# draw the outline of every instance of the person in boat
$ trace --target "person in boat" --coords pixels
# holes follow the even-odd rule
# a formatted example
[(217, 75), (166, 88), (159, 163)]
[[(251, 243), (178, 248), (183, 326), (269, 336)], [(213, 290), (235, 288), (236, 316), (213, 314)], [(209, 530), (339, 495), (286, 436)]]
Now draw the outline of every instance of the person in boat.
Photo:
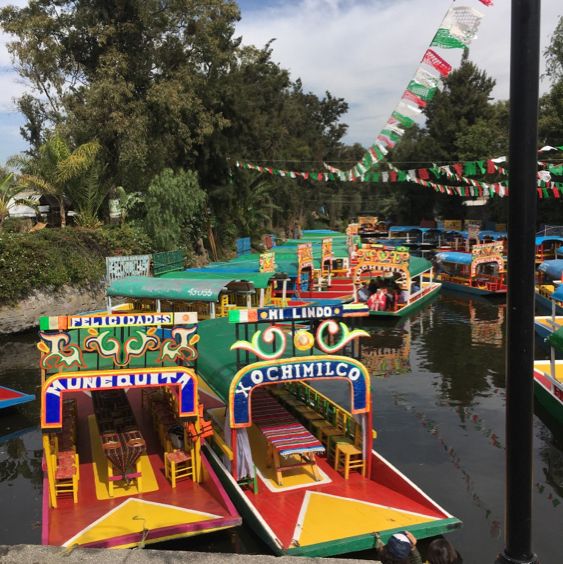
[(419, 290), (420, 292), (420, 286), (418, 284), (414, 283), (412, 285), (412, 292), (413, 294), (418, 292)]
[(366, 283), (364, 282), (363, 282), (357, 293), (359, 301), (363, 302), (367, 302), (370, 296), (370, 292), (368, 287)]
[(368, 306), (371, 310), (376, 311), (383, 311), (386, 309), (387, 299), (387, 295), (386, 291), (383, 287), (379, 287), (376, 292), (376, 293), (371, 295), (368, 301)]
[(399, 303), (400, 303), (404, 304), (408, 302), (409, 296), (408, 288), (404, 287), (400, 289), (400, 291), (398, 299)]
[(376, 293), (378, 288), (378, 284), (376, 280), (372, 278), (369, 283), (368, 288), (369, 294), (371, 295)]
[(428, 547), (427, 556), (427, 560), (428, 564), (462, 564), (462, 559), (458, 552), (448, 540), (441, 538), (433, 540)]
[(395, 289), (391, 286), (385, 288), (386, 296), (386, 309), (392, 312), (395, 308), (395, 304), (397, 300)]
[(416, 538), (408, 530), (401, 533), (397, 533), (391, 536), (385, 546), (379, 548), (378, 556), (379, 560), (375, 564), (422, 564), (422, 559), (416, 545)]

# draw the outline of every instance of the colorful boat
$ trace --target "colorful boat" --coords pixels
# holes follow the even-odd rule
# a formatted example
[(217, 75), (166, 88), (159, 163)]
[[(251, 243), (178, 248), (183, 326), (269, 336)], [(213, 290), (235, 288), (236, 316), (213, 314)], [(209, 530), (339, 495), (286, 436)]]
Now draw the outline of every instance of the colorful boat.
[(536, 302), (540, 308), (554, 315), (559, 314), (563, 314), (563, 288), (560, 283), (563, 278), (563, 259), (556, 259), (543, 262), (538, 266), (537, 273), (537, 279), (535, 295)]
[(503, 255), (503, 244), (498, 242), (474, 245), (470, 252), (440, 252), (436, 254), (435, 259), (439, 269), (437, 277), (442, 283), (444, 288), (483, 296), (502, 295), (507, 293), (505, 263)]
[(385, 245), (396, 246), (403, 246), (413, 250), (430, 250), (443, 245), (445, 241), (445, 230), (441, 228), (428, 228), (416, 226), (393, 226), (389, 228), (389, 234), (387, 239), (380, 239), (379, 242)]
[(393, 282), (402, 292), (396, 296), (391, 309), (371, 310), (369, 315), (378, 316), (402, 317), (410, 314), (430, 301), (440, 291), (441, 285), (433, 279), (433, 264), (424, 258), (411, 256), (408, 249), (401, 247), (387, 248), (382, 245), (363, 244), (353, 251), (351, 274), (355, 297), (358, 298), (360, 287), (371, 279), (383, 278)]
[(4, 386), (0, 386), (0, 409), (2, 409), (30, 402), (35, 399), (35, 395), (31, 394), (27, 394)]
[(536, 236), (535, 242), (536, 248), (535, 262), (538, 265), (547, 261), (551, 261), (557, 258), (557, 250), (563, 242), (563, 237), (552, 235), (543, 235), (539, 236)]
[(534, 362), (534, 387), (535, 395), (538, 401), (546, 410), (559, 424), (563, 425), (563, 360), (555, 360), (555, 348), (560, 352), (563, 351), (563, 329), (558, 329), (547, 339), (552, 347), (551, 360), (542, 360)]
[(534, 321), (534, 325), (536, 333), (542, 340), (548, 339), (552, 334), (563, 326), (563, 316), (553, 316), (535, 316)]
[(370, 243), (375, 243), (377, 238), (388, 237), (389, 231), (389, 222), (380, 219), (376, 216), (360, 215), (357, 222), (358, 226), (358, 234), (363, 242)]
[[(232, 311), (227, 319), (208, 320), (200, 324), (200, 356), (198, 362), (201, 398), (216, 431), (207, 447), (212, 464), (245, 520), (276, 554), (327, 556), (374, 548), (377, 532), (385, 542), (391, 534), (406, 528), (419, 538), (438, 535), (460, 526), (461, 522), (442, 508), (371, 447), (373, 439), (369, 372), (359, 359), (359, 338), (367, 334), (361, 330), (352, 330), (344, 323), (346, 312), (341, 306), (308, 306), (300, 308), (262, 308)], [(350, 401), (349, 412), (318, 389), (323, 381), (335, 384), (338, 380), (346, 382)]]
[(42, 543), (68, 547), (124, 548), (215, 531), (240, 525), (241, 520), (200, 446), (213, 430), (203, 418), (195, 370), (197, 355), (197, 315), (191, 313), (128, 312), (40, 318), (41, 413), (44, 458)]

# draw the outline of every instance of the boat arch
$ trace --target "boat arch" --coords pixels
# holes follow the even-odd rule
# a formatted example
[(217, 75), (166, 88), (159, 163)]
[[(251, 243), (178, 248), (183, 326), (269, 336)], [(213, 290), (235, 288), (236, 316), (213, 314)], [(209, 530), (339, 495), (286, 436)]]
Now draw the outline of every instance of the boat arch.
[(251, 403), (252, 393), (255, 389), (264, 386), (295, 382), (309, 382), (315, 380), (337, 379), (347, 381), (350, 387), (350, 402), (352, 414), (368, 413), (371, 407), (370, 390), (370, 378), (369, 373), (365, 366), (359, 361), (350, 357), (330, 355), (315, 355), (309, 356), (286, 358), (278, 360), (257, 362), (243, 367), (235, 375), (230, 383), (229, 396), (229, 412), (231, 429), (249, 427), (252, 423)]

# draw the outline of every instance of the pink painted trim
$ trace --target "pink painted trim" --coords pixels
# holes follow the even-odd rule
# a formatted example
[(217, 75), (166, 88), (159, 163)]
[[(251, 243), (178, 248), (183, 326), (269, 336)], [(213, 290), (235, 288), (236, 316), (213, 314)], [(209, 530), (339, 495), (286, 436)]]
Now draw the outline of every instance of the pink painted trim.
[(201, 452), (201, 458), (204, 465), (209, 475), (211, 480), (217, 489), (220, 495), (222, 500), (231, 516), (241, 519), (235, 507), (218, 478), (217, 476), (203, 452)]
[[(49, 487), (47, 474), (45, 469), (43, 477), (42, 507), (42, 516), (41, 539), (41, 545), (49, 545)], [(43, 454), (42, 466), (45, 466), (45, 458)]]
[[(151, 540), (153, 541), (170, 536), (184, 534), (188, 534), (192, 532), (203, 532), (220, 528), (225, 528), (240, 525), (241, 521), (240, 517), (236, 518), (220, 518), (196, 523), (166, 527), (150, 530), (145, 540)], [(141, 542), (141, 533), (130, 533), (130, 534), (118, 536), (95, 542), (81, 544), (80, 548), (109, 548)]]

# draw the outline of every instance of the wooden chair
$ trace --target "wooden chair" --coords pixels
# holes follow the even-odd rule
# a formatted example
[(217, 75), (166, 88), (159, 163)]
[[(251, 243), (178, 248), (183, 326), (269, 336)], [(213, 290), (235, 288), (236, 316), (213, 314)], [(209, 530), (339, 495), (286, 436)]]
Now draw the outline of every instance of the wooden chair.
[(361, 426), (354, 421), (350, 419), (348, 432), (353, 434), (353, 441), (347, 436), (334, 440), (334, 469), (338, 472), (341, 465), (344, 471), (344, 477), (348, 480), (350, 470), (359, 469), (363, 477), (366, 469), (362, 448), (362, 433)]
[(62, 497), (71, 494), (73, 498), (73, 502), (77, 504), (78, 498), (78, 473), (79, 463), (78, 454), (74, 454), (73, 458), (59, 458), (55, 457), (56, 470), (55, 471), (55, 493), (56, 497)]
[(175, 451), (165, 453), (165, 477), (170, 480), (172, 488), (175, 488), (177, 480), (191, 477), (195, 481), (194, 470), (193, 455), (182, 450), (173, 450)]
[(350, 442), (346, 441), (340, 441), (335, 444), (334, 468), (338, 473), (341, 464), (344, 472), (344, 478), (348, 480), (350, 471), (351, 470), (359, 469), (362, 475), (365, 476), (365, 462), (362, 450)]

